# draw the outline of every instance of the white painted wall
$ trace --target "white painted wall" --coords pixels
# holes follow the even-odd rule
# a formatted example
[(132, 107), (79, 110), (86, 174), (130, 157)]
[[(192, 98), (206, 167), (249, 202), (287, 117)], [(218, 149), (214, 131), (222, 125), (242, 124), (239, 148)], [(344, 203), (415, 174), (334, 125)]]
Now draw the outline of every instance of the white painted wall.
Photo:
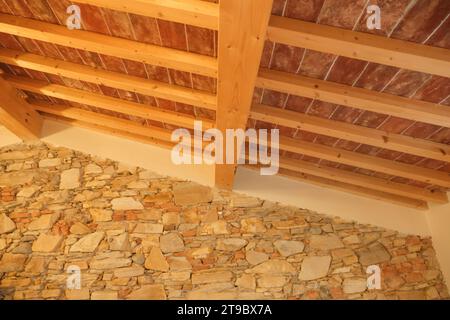
[(20, 139), (3, 126), (0, 125), (0, 148), (5, 146), (14, 144), (22, 142), (22, 140)]
[[(437, 253), (438, 259), (447, 284), (450, 288), (450, 203), (448, 204), (439, 206), (433, 205), (427, 213), (427, 220), (428, 224), (432, 237), (434, 247)], [(450, 196), (450, 192), (448, 195)]]
[(213, 186), (214, 182), (214, 167), (205, 165), (190, 166), (184, 165), (176, 166), (171, 161), (170, 150), (98, 132), (83, 128), (68, 126), (59, 122), (49, 120), (45, 120), (42, 132), (42, 136), (41, 140), (52, 145), (65, 147), (100, 157), (114, 160), (130, 166), (138, 166), (152, 171), (156, 173), (182, 179), (190, 180), (208, 186)]

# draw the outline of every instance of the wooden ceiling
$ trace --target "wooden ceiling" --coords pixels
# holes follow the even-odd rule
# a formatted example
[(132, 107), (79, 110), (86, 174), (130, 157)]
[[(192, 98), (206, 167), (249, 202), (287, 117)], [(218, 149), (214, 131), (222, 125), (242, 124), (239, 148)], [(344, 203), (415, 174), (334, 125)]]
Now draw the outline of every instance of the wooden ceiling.
[[(3, 73), (0, 83), (0, 122), (25, 140), (38, 138), (43, 119), (48, 118), (165, 147), (172, 147), (171, 131), (180, 127), (192, 129), (194, 119), (203, 120), (203, 128), (280, 128), (281, 169), (279, 174), (311, 183), (424, 210), (429, 202), (448, 203), (446, 192), (450, 189), (450, 0), (229, 0), (213, 1), (191, 0), (86, 0), (80, 1), (52, 0), (0, 0), (0, 66)], [(236, 167), (232, 165), (216, 165), (216, 185), (231, 190)], [(82, 15), (82, 30), (69, 30), (65, 25), (67, 6), (79, 4)], [(382, 12), (382, 30), (367, 30), (367, 4), (378, 4)]]

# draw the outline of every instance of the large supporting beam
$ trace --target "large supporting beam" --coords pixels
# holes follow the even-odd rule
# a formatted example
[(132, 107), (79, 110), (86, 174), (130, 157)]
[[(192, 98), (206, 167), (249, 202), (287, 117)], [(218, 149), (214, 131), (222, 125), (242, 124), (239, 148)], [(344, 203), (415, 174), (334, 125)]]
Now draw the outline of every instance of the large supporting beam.
[(77, 30), (70, 30), (63, 26), (5, 14), (0, 14), (0, 28), (1, 32), (60, 45), (126, 59), (198, 74), (211, 77), (217, 77), (217, 59), (211, 57), (179, 50), (152, 45), (130, 40), (109, 36), (87, 31)]
[(306, 77), (288, 73), (271, 70), (262, 69), (257, 80), (256, 86), (263, 88), (319, 100), (326, 102), (337, 104), (398, 117), (445, 127), (450, 127), (450, 108), (447, 106), (435, 104), (429, 102), (406, 98), (389, 94), (374, 91)]
[[(19, 89), (77, 103), (88, 105), (102, 109), (157, 121), (188, 128), (194, 128), (194, 123), (196, 117), (187, 114), (163, 109), (121, 99), (111, 97), (86, 91), (55, 84), (51, 84), (38, 80), (15, 76), (5, 76), (5, 79), (9, 81), (11, 85)], [(199, 118), (203, 123), (203, 128), (208, 129), (214, 126), (213, 120)]]
[(278, 108), (262, 105), (253, 105), (250, 116), (252, 119), (272, 123), (278, 125), (342, 139), (387, 149), (411, 154), (437, 160), (450, 162), (450, 146), (448, 145), (422, 139), (418, 139), (408, 136), (389, 133), (384, 131), (332, 120)]
[(74, 2), (93, 5), (110, 9), (156, 18), (201, 27), (216, 30), (218, 29), (219, 9), (217, 4), (199, 0), (129, 0), (125, 1), (121, 0), (77, 0)]
[[(218, 104), (216, 116), (217, 128), (225, 135), (226, 129), (245, 129), (248, 119), (255, 82), (261, 59), (269, 18), (272, 8), (273, 0), (222, 0), (220, 4), (219, 35), (219, 69), (218, 92)], [(223, 165), (217, 164), (215, 170), (215, 183), (218, 187), (232, 190), (236, 165)]]
[(20, 138), (27, 141), (30, 140), (35, 140), (39, 139), (42, 126), (42, 120), (40, 116), (23, 98), (19, 96), (18, 91), (0, 76), (0, 124), (2, 124), (9, 130)]
[(357, 32), (334, 27), (307, 22), (299, 20), (275, 16), (271, 16), (270, 25), (268, 31), (268, 39), (272, 41), (285, 44), (333, 54), (377, 63), (446, 77), (450, 77), (450, 50), (394, 39), (379, 36), (367, 33)]
[(86, 65), (82, 65), (61, 60), (23, 52), (15, 50), (0, 48), (0, 62), (29, 69), (66, 77), (120, 89), (130, 91), (199, 107), (211, 110), (216, 110), (216, 95), (202, 91), (142, 78), (120, 73), (108, 71)]

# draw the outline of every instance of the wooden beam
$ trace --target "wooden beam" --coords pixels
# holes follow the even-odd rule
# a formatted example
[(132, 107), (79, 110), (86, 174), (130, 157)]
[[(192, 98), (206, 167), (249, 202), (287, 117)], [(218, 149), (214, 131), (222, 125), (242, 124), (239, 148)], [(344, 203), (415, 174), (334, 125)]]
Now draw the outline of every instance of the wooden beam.
[(63, 26), (5, 14), (0, 14), (0, 30), (5, 33), (74, 48), (84, 50), (131, 60), (193, 73), (211, 77), (217, 77), (217, 59), (207, 56), (159, 46), (147, 44), (135, 41), (104, 35), (92, 32), (80, 30), (70, 30)]
[(299, 20), (276, 16), (272, 16), (268, 30), (268, 39), (274, 42), (300, 47), (322, 52), (331, 53), (340, 56), (372, 62), (446, 77), (450, 77), (450, 50), (442, 48), (434, 47), (401, 40), (393, 39), (367, 33), (357, 32), (334, 27), (307, 22)]
[(67, 125), (75, 127), (79, 127), (96, 131), (102, 133), (119, 137), (143, 143), (161, 147), (167, 149), (173, 148), (174, 144), (170, 142), (165, 141), (124, 131), (115, 128), (107, 127), (97, 124), (89, 123), (78, 120), (66, 118), (42, 112), (41, 117), (46, 120), (55, 121)]
[(441, 161), (450, 162), (450, 146), (422, 139), (418, 139), (403, 135), (389, 133), (384, 131), (318, 117), (296, 112), (263, 105), (255, 104), (252, 108), (250, 115), (252, 119), (271, 123), (282, 126), (306, 131), (310, 132), (365, 144), (387, 149), (411, 154)]
[(161, 82), (104, 70), (86, 65), (82, 65), (61, 60), (19, 51), (0, 48), (0, 62), (29, 69), (57, 75), (111, 87), (143, 94), (212, 110), (216, 110), (216, 96), (210, 93)]
[(114, 10), (166, 20), (216, 30), (218, 29), (219, 9), (217, 4), (199, 0), (129, 0), (125, 1), (121, 0), (77, 0), (74, 2), (93, 5)]
[[(194, 128), (194, 121), (197, 120), (196, 117), (186, 114), (167, 110), (160, 108), (111, 97), (82, 90), (66, 87), (61, 85), (51, 84), (43, 81), (31, 79), (23, 77), (13, 76), (5, 76), (5, 79), (9, 81), (14, 87), (27, 91), (82, 104), (85, 104), (106, 110), (139, 117), (146, 119), (158, 121), (188, 128)], [(214, 121), (207, 119), (197, 118), (203, 122), (203, 128), (206, 130), (214, 126)]]
[(42, 126), (42, 120), (38, 113), (34, 111), (24, 99), (19, 96), (19, 92), (0, 76), (0, 123), (4, 125), (7, 129), (25, 141), (32, 140), (36, 140), (40, 138), (40, 133)]
[(450, 108), (446, 106), (374, 91), (361, 88), (352, 87), (332, 82), (309, 78), (293, 74), (271, 70), (262, 69), (257, 80), (256, 86), (263, 88), (319, 100), (326, 102), (342, 105), (369, 111), (432, 124), (439, 126), (450, 127)]
[(410, 179), (449, 188), (450, 186), (450, 174), (442, 171), (433, 170), (413, 165), (403, 163), (396, 161), (387, 160), (382, 158), (336, 148), (330, 147), (323, 145), (286, 137), (280, 137), (280, 141), (279, 145), (281, 150), (292, 152), (343, 164), (380, 172)]
[(169, 142), (171, 142), (171, 131), (169, 130), (153, 126), (144, 126), (132, 121), (119, 118), (94, 112), (88, 111), (78, 108), (61, 105), (43, 103), (41, 102), (33, 102), (32, 105), (35, 110), (49, 114), (70, 119), (84, 122), (92, 125), (105, 127), (114, 130), (118, 130), (148, 138)]
[[(216, 114), (217, 128), (223, 133), (228, 129), (245, 129), (248, 119), (255, 82), (261, 59), (269, 19), (272, 8), (273, 0), (227, 0), (220, 2), (219, 37), (219, 51), (218, 105)], [(217, 164), (215, 168), (215, 183), (218, 188), (232, 189), (236, 165)]]
[(392, 203), (398, 205), (412, 208), (420, 210), (427, 210), (428, 206), (427, 202), (396, 195), (362, 187), (351, 184), (341, 182), (312, 175), (288, 170), (284, 169), (280, 169), (279, 175), (316, 185), (322, 187), (333, 189), (373, 199)]
[(319, 164), (315, 164), (305, 161), (282, 157), (280, 160), (280, 168), (324, 178), (366, 188), (397, 195), (403, 196), (408, 198), (439, 203), (448, 203), (447, 193), (439, 191), (434, 191), (394, 182), (374, 177), (325, 166)]

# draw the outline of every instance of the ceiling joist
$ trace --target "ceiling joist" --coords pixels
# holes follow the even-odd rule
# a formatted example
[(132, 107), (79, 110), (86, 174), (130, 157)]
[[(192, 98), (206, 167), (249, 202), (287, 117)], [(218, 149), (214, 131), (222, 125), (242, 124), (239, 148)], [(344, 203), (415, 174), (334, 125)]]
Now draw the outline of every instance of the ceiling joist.
[(356, 152), (344, 150), (306, 141), (284, 137), (280, 137), (280, 149), (294, 153), (301, 154), (317, 158), (370, 170), (410, 179), (430, 184), (433, 184), (449, 188), (450, 186), (450, 174), (445, 172), (430, 169), (385, 159)]
[(40, 133), (42, 126), (42, 120), (38, 113), (33, 110), (30, 106), (23, 98), (19, 96), (19, 92), (9, 83), (0, 76), (0, 124), (4, 125), (9, 130), (23, 140), (36, 140), (40, 138)]
[[(14, 76), (4, 76), (15, 88), (60, 99), (87, 105), (102, 109), (151, 120), (163, 122), (188, 128), (194, 128), (194, 122), (196, 118), (187, 114), (177, 112), (116, 98), (60, 85), (47, 83), (43, 81), (30, 79), (29, 78)], [(214, 122), (208, 119), (197, 119), (203, 121), (203, 128), (208, 129), (214, 127)]]
[(217, 59), (211, 57), (179, 50), (157, 46), (131, 40), (124, 39), (81, 30), (70, 30), (63, 26), (5, 14), (0, 14), (0, 30), (4, 33), (56, 44), (69, 47), (98, 53), (144, 63), (193, 73), (211, 77), (217, 77)]
[(369, 111), (381, 114), (385, 114), (415, 121), (418, 121), (444, 127), (450, 127), (450, 109), (448, 106), (440, 105), (418, 100), (406, 98), (389, 94), (349, 86), (327, 81), (314, 79), (284, 72), (262, 69), (257, 80), (256, 85), (258, 87), (305, 97), (322, 101)]
[(111, 87), (115, 88), (182, 103), (211, 110), (216, 110), (216, 96), (210, 93), (179, 86), (133, 76), (121, 73), (108, 71), (86, 65), (82, 65), (61, 60), (19, 51), (0, 48), (0, 62), (11, 65), (42, 72)]
[(129, 0), (125, 1), (121, 0), (77, 0), (74, 2), (87, 4), (114, 10), (150, 17), (201, 27), (216, 30), (218, 29), (219, 9), (217, 4), (199, 0)]
[(437, 160), (450, 162), (450, 146), (423, 139), (418, 139), (404, 135), (388, 133), (384, 131), (351, 124), (344, 122), (336, 121), (278, 108), (258, 104), (254, 104), (250, 115), (251, 119), (262, 121), (282, 126), (306, 131), (314, 133), (337, 138), (374, 146), (387, 149), (411, 154)]
[(396, 67), (450, 78), (450, 50), (380, 36), (367, 33), (358, 32), (284, 17), (272, 16), (268, 30), (268, 39), (275, 42), (337, 55)]

